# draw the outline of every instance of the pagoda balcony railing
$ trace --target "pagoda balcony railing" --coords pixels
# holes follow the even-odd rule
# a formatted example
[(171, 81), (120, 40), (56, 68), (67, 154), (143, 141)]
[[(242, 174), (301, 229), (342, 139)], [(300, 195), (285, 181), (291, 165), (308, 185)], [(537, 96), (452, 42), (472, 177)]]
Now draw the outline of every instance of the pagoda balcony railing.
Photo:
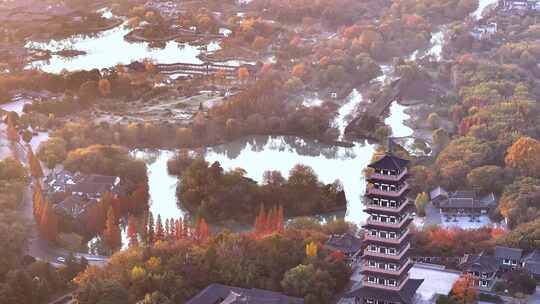
[(399, 255), (395, 255), (384, 253), (376, 252), (368, 250), (368, 248), (364, 249), (362, 258), (373, 257), (383, 258), (395, 260), (397, 261), (402, 259), (403, 257), (408, 251), (411, 247), (411, 245), (407, 244), (404, 249), (403, 249)]
[(366, 224), (374, 225), (379, 226), (383, 228), (394, 228), (394, 229), (402, 227), (403, 224), (408, 220), (412, 218), (409, 214), (408, 216), (405, 216), (400, 222), (394, 223), (384, 222), (368, 219), (366, 222)]
[(399, 189), (393, 190), (387, 190), (377, 189), (373, 187), (368, 187), (367, 193), (369, 194), (376, 195), (385, 196), (398, 197), (402, 196), (405, 191), (408, 190), (409, 186), (408, 183), (404, 183)]
[(400, 181), (404, 176), (408, 174), (408, 171), (406, 167), (399, 175), (390, 175), (378, 173), (372, 173), (369, 177), (369, 179), (374, 179), (387, 181), (394, 182)]
[(402, 211), (406, 208), (409, 203), (409, 201), (407, 198), (404, 202), (397, 207), (385, 207), (375, 204), (371, 203), (365, 204), (365, 207), (372, 210), (376, 211), (391, 212), (395, 212), (397, 213)]
[(362, 264), (361, 269), (361, 271), (369, 271), (375, 273), (385, 274), (398, 276), (402, 275), (405, 271), (408, 271), (407, 267), (413, 262), (410, 261), (406, 261), (400, 269), (392, 270), (387, 269), (383, 269), (376, 267), (371, 267), (366, 264)]
[(404, 286), (408, 279), (408, 274), (407, 277), (403, 279), (399, 285), (395, 286), (389, 286), (370, 282), (366, 279), (361, 283), (365, 286), (373, 287), (379, 289), (391, 291), (399, 291)]
[(409, 229), (407, 229), (399, 239), (391, 238), (384, 238), (376, 236), (373, 236), (366, 232), (364, 240), (367, 241), (374, 241), (386, 243), (390, 244), (397, 245), (401, 244), (404, 239), (409, 235)]

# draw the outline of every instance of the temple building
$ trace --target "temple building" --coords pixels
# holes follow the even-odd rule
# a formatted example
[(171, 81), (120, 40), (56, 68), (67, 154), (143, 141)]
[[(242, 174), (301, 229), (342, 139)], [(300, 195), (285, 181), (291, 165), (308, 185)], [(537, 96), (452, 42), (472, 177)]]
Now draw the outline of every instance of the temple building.
[(423, 280), (409, 278), (409, 271), (413, 264), (409, 257), (410, 241), (410, 233), (409, 226), (412, 220), (411, 212), (414, 206), (406, 197), (409, 190), (409, 186), (406, 181), (408, 174), (407, 166), (410, 161), (394, 156), (390, 151), (382, 158), (368, 166), (374, 171), (368, 178), (368, 183), (364, 203), (366, 207), (365, 212), (370, 215), (364, 227), (365, 233), (361, 263), (362, 280), (360, 286), (348, 293), (347, 297), (354, 297), (356, 304), (410, 304), (414, 302), (416, 292)]

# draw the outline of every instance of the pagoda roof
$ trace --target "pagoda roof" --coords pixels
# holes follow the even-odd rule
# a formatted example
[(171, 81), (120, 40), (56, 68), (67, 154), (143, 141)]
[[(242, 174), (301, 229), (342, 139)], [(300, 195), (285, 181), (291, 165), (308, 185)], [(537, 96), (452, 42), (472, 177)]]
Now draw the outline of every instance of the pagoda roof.
[(398, 291), (390, 291), (385, 289), (368, 286), (361, 286), (345, 294), (345, 297), (349, 298), (356, 297), (362, 298), (365, 297), (384, 300), (392, 302), (402, 303), (407, 304), (412, 304), (417, 290), (420, 286), (424, 280), (422, 279), (408, 279), (404, 286)]
[(408, 160), (397, 157), (391, 154), (385, 154), (381, 159), (374, 162), (369, 165), (368, 166), (368, 167), (380, 169), (393, 170), (401, 170), (405, 168), (408, 164), (409, 162)]

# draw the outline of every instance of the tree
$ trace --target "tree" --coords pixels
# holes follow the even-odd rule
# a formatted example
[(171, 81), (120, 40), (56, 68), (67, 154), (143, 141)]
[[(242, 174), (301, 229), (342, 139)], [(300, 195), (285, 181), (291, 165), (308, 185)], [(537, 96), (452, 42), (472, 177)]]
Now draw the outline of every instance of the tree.
[(317, 256), (318, 247), (317, 246), (314, 242), (310, 242), (310, 243), (306, 245), (306, 256), (310, 258), (313, 258)]
[(152, 245), (155, 241), (154, 219), (152, 212), (148, 212), (147, 229), (147, 245)]
[(41, 165), (39, 161), (35, 155), (32, 150), (32, 148), (29, 144), (27, 147), (27, 156), (31, 174), (34, 178), (39, 179), (44, 176), (43, 175), (43, 171), (41, 167)]
[(46, 239), (52, 242), (56, 241), (58, 233), (58, 220), (57, 216), (48, 200), (45, 198), (45, 202), (41, 217), (40, 226), (42, 234)]
[(434, 130), (432, 134), (432, 138), (433, 144), (439, 148), (440, 149), (443, 147), (447, 145), (450, 140), (450, 137), (447, 132), (443, 129), (439, 128), (439, 129)]
[(37, 151), (37, 155), (39, 159), (46, 163), (47, 167), (50, 169), (54, 168), (55, 166), (65, 160), (67, 155), (67, 143), (63, 138), (59, 137), (50, 137), (47, 141), (40, 144)]
[(505, 170), (500, 167), (492, 165), (478, 167), (472, 170), (467, 174), (467, 181), (471, 187), (477, 189), (483, 193), (492, 192), (497, 192), (504, 188), (508, 180), (505, 176)]
[(441, 119), (439, 115), (436, 113), (430, 113), (427, 119), (427, 121), (431, 129), (435, 129), (439, 128), (441, 123)]
[(307, 299), (306, 300), (306, 304), (322, 303), (328, 303), (334, 292), (336, 281), (329, 272), (321, 269), (317, 269), (312, 265), (303, 265), (301, 264), (287, 271), (284, 275), (281, 285), (286, 294)]
[(137, 225), (137, 221), (135, 217), (131, 215), (130, 215), (128, 219), (128, 224), (127, 233), (129, 240), (129, 247), (131, 247), (138, 246), (139, 242), (138, 240)]
[(453, 296), (459, 304), (472, 304), (476, 302), (477, 295), (477, 291), (475, 287), (475, 279), (469, 274), (461, 277), (453, 284), (452, 291)]
[(421, 217), (424, 217), (426, 214), (425, 208), (429, 201), (429, 197), (427, 193), (426, 192), (422, 192), (418, 194), (415, 200), (415, 204), (417, 212), (417, 215)]
[(165, 233), (160, 214), (157, 215), (156, 226), (156, 234), (155, 232), (156, 240), (157, 240), (161, 241), (165, 239)]
[(44, 205), (42, 193), (41, 188), (37, 182), (35, 189), (34, 188), (33, 203), (33, 213), (35, 221), (39, 226), (41, 224), (40, 223), (42, 215), (42, 210), (44, 209)]
[(195, 233), (195, 239), (199, 242), (205, 242), (209, 237), (210, 236), (209, 227), (207, 223), (204, 218), (202, 218), (197, 221)]
[(118, 225), (116, 216), (112, 207), (109, 207), (107, 214), (106, 228), (103, 234), (107, 244), (111, 250), (115, 250), (121, 247), (121, 233), (120, 229)]
[(12, 115), (8, 115), (7, 118), (7, 137), (10, 142), (15, 143), (19, 142), (19, 135), (15, 124), (14, 119)]
[(291, 75), (294, 77), (300, 78), (300, 79), (304, 76), (305, 72), (305, 65), (301, 63), (299, 64), (298, 64), (293, 67)]
[(109, 80), (107, 79), (100, 79), (98, 83), (98, 89), (101, 95), (101, 96), (105, 97), (110, 95), (111, 93), (111, 84)]
[(540, 177), (540, 142), (535, 139), (528, 137), (521, 137), (508, 149), (505, 161), (506, 165), (517, 170), (520, 174), (536, 177)]

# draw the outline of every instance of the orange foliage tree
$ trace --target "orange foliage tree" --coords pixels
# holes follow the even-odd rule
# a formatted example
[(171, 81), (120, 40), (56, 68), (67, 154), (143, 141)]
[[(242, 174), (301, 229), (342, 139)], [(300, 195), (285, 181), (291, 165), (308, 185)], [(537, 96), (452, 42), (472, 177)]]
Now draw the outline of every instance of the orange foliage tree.
[(470, 273), (459, 278), (454, 284), (452, 288), (452, 293), (454, 298), (458, 303), (463, 304), (469, 304), (476, 303), (477, 293), (475, 286), (475, 280)]
[(32, 149), (30, 145), (28, 145), (27, 150), (27, 155), (28, 161), (30, 168), (31, 174), (34, 178), (38, 179), (44, 176), (43, 171), (41, 165), (39, 161), (33, 152)]
[(107, 213), (107, 218), (105, 230), (103, 233), (106, 242), (110, 249), (114, 250), (121, 247), (121, 234), (120, 229), (117, 222), (117, 218), (114, 211), (112, 207), (110, 207)]
[(130, 215), (128, 219), (128, 224), (127, 233), (129, 240), (129, 247), (134, 247), (138, 246), (139, 242), (138, 240), (137, 225), (137, 221), (135, 217), (131, 215)]
[(45, 198), (45, 203), (43, 208), (41, 212), (40, 229), (41, 233), (47, 240), (55, 242), (58, 234), (58, 220), (57, 216), (48, 200)]
[(508, 149), (505, 161), (506, 165), (517, 170), (521, 173), (533, 177), (540, 177), (540, 142), (535, 139), (528, 137), (521, 137)]

